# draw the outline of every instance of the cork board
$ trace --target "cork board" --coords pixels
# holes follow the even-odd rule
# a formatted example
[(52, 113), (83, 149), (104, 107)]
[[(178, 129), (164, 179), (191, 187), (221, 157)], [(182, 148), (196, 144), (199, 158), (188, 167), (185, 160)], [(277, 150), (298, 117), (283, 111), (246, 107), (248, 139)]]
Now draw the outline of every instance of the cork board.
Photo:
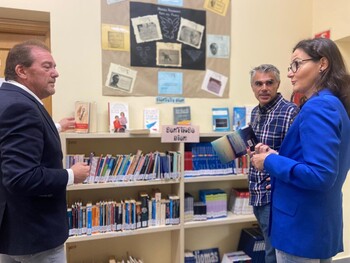
[[(164, 96), (160, 93), (159, 82), (159, 74), (174, 73), (181, 76), (182, 94), (172, 94), (168, 92), (167, 96), (191, 98), (227, 98), (229, 93), (230, 53), (230, 46), (231, 18), (229, 0), (183, 0), (183, 6), (160, 5), (156, 0), (123, 1), (101, 0), (101, 7), (102, 73), (102, 93), (106, 96)], [(225, 4), (225, 15), (217, 11)], [(211, 5), (209, 9), (204, 5)]]

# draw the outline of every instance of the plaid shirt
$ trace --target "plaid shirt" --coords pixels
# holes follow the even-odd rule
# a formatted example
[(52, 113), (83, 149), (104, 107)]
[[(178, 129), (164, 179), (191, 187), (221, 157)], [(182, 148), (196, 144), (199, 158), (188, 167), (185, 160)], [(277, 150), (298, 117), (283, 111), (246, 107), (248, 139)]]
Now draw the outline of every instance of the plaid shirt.
[[(266, 105), (262, 106), (257, 106), (252, 110), (251, 117), (251, 124), (259, 142), (267, 145), (274, 150), (278, 151), (287, 132), (298, 111), (297, 107), (295, 104), (284, 99), (280, 93), (278, 93), (275, 99)], [(271, 184), (265, 180), (269, 177), (269, 174), (264, 171), (260, 172), (251, 165), (249, 172), (249, 180), (250, 204), (254, 206), (262, 206), (271, 202), (271, 191), (266, 189), (266, 185)]]

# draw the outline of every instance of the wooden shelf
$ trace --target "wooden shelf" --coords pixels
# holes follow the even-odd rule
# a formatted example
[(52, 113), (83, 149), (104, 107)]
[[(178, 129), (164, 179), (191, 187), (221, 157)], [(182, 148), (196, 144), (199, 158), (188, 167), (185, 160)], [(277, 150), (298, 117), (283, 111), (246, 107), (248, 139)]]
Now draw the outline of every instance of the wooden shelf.
[(184, 183), (189, 183), (208, 182), (227, 181), (236, 180), (245, 180), (248, 178), (247, 175), (241, 174), (229, 174), (231, 175), (226, 175), (210, 176), (206, 176), (188, 177), (184, 178)]
[(112, 183), (104, 183), (84, 184), (77, 184), (71, 185), (67, 187), (67, 191), (84, 190), (97, 189), (118, 188), (130, 187), (141, 186), (163, 185), (170, 184), (178, 184), (180, 183), (180, 179), (176, 180), (159, 180), (139, 181), (118, 182)]
[(256, 221), (254, 214), (244, 215), (236, 215), (231, 212), (228, 212), (228, 216), (224, 218), (212, 219), (211, 219), (204, 221), (193, 221), (184, 223), (184, 228), (187, 229), (201, 227), (208, 227), (222, 225), (232, 224), (237, 223), (252, 222)]
[(90, 235), (72, 236), (67, 239), (66, 244), (80, 242), (97, 240), (113, 238), (120, 237), (136, 235), (153, 233), (169, 231), (180, 230), (180, 225), (168, 225), (164, 226), (159, 226), (143, 228), (134, 230), (116, 231), (109, 232), (103, 233), (98, 233)]

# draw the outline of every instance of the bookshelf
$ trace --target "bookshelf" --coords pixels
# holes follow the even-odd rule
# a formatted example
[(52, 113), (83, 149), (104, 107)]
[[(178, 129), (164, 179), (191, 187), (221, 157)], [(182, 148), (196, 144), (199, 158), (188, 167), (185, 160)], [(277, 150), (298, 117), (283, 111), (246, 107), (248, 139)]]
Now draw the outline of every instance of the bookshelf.
[[(110, 255), (119, 258), (125, 257), (127, 253), (131, 255), (142, 259), (146, 262), (159, 263), (157, 262), (183, 263), (185, 250), (191, 250), (218, 247), (221, 255), (236, 249), (238, 244), (240, 232), (242, 228), (251, 226), (256, 221), (254, 215), (234, 215), (229, 212), (228, 217), (198, 222), (184, 222), (184, 192), (188, 191), (195, 195), (200, 188), (223, 188), (228, 194), (231, 187), (247, 187), (247, 175), (231, 175), (221, 176), (206, 176), (165, 180), (85, 184), (74, 185), (67, 187), (67, 201), (68, 205), (78, 200), (84, 203), (90, 202), (94, 203), (103, 200), (121, 200), (127, 198), (137, 198), (139, 192), (143, 191), (150, 193), (154, 187), (158, 189), (165, 195), (174, 194), (180, 196), (180, 224), (155, 226), (133, 230), (118, 231), (68, 237), (65, 245), (68, 263), (108, 262)], [(70, 133), (61, 133), (61, 140), (64, 157), (68, 154), (84, 154), (89, 157), (90, 152), (94, 151), (96, 155), (107, 154), (129, 154), (141, 149), (144, 153), (158, 151), (178, 151), (184, 154), (185, 148), (185, 143), (178, 142), (174, 143), (162, 143), (160, 134), (136, 135), (125, 133), (88, 133), (84, 134)], [(224, 134), (221, 133), (204, 133), (200, 135), (202, 141), (210, 141)], [(181, 166), (183, 172), (184, 166), (184, 157)]]

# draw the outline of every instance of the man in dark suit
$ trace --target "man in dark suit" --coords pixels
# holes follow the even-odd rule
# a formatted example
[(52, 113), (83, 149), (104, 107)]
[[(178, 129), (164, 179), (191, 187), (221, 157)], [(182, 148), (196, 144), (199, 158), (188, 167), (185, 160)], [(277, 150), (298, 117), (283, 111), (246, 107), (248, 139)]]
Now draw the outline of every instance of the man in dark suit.
[(84, 163), (75, 164), (71, 169), (63, 169), (62, 160), (62, 153), (59, 135), (54, 123), (42, 104), (41, 100), (55, 93), (55, 80), (59, 75), (56, 69), (56, 65), (48, 48), (40, 41), (32, 40), (14, 46), (9, 52), (5, 69), (5, 81), (0, 88), (0, 254), (0, 263), (17, 262), (39, 263), (54, 262), (60, 263), (66, 262), (63, 245), (68, 236), (68, 227), (66, 197), (66, 187), (71, 184), (83, 182), (89, 173), (89, 166)]

